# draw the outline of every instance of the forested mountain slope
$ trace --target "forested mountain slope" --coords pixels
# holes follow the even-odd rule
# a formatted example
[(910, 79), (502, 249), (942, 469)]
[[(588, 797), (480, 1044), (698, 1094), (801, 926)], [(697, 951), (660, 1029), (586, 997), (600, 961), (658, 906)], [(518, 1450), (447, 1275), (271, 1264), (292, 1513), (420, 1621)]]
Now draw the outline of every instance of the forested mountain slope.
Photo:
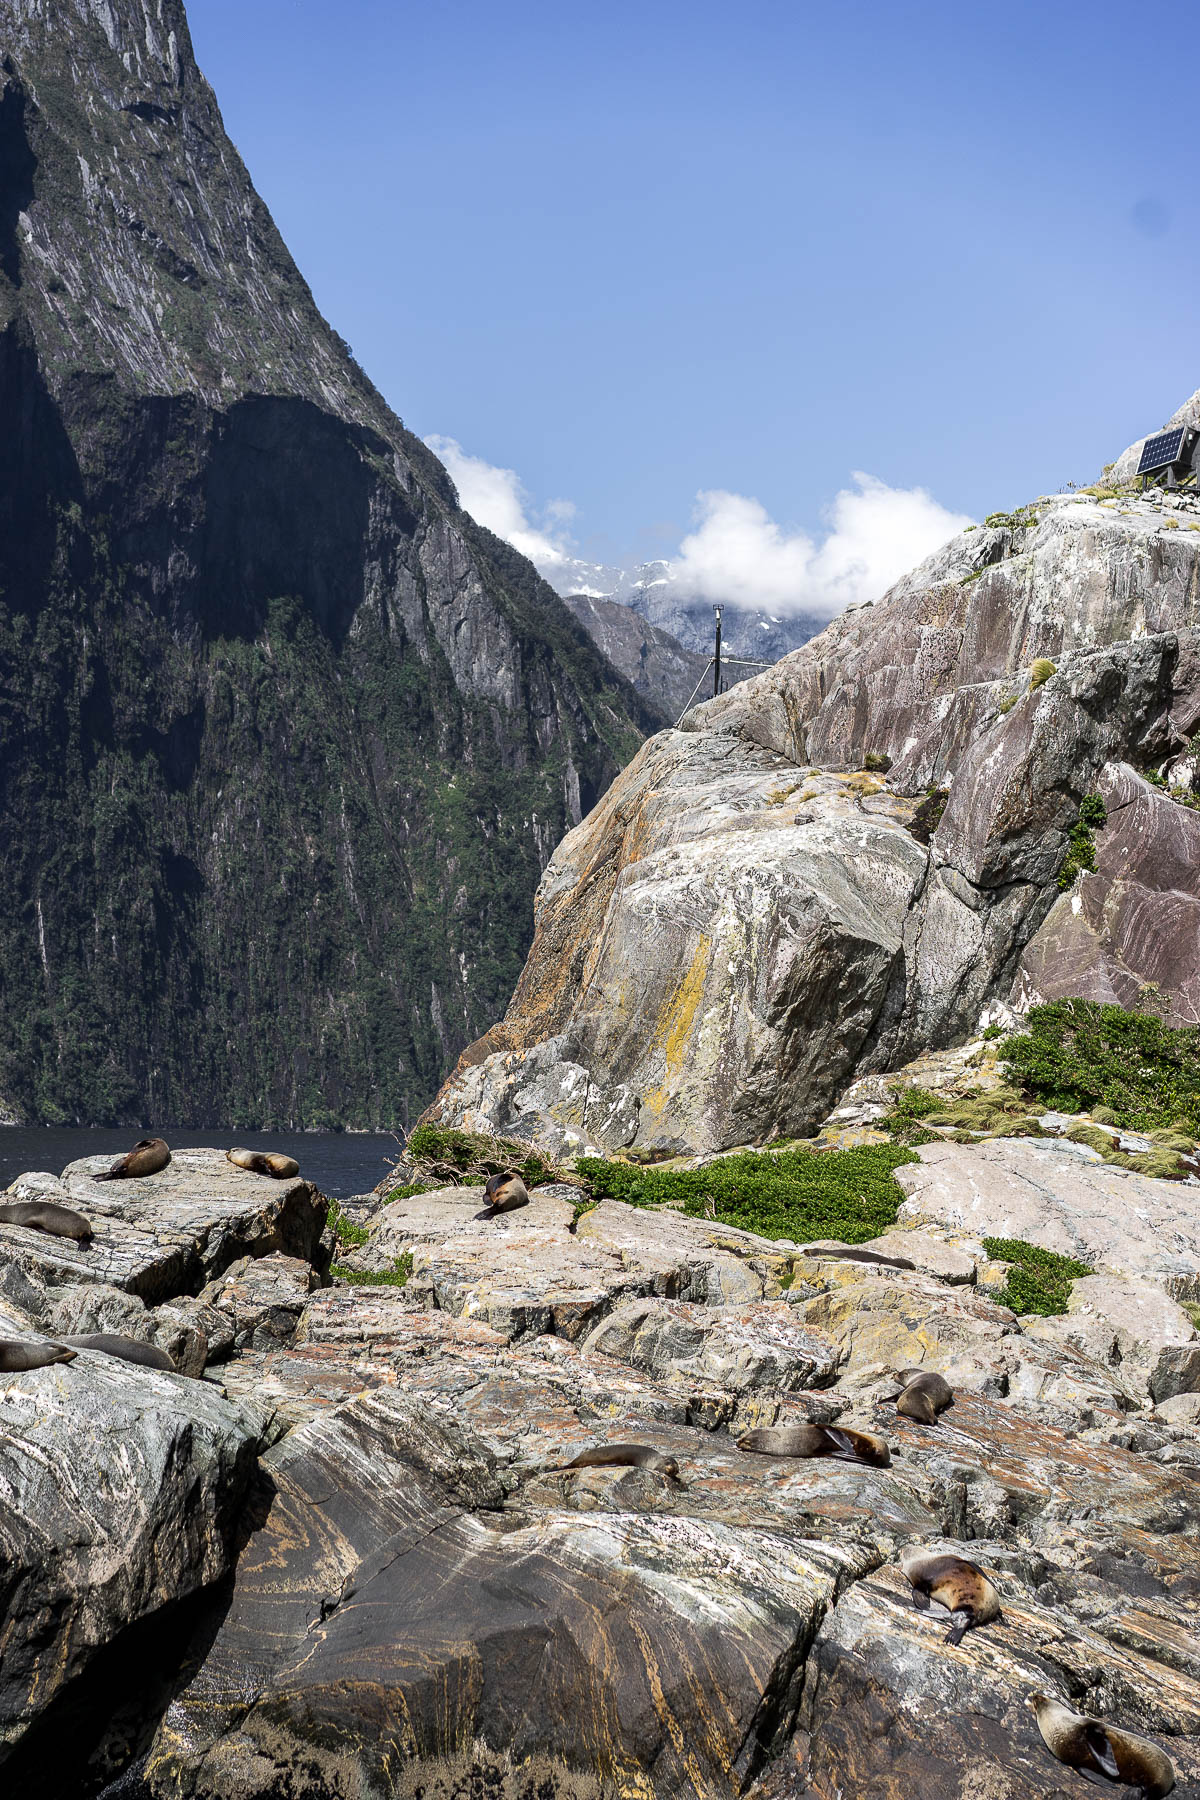
[(462, 514), (445, 470), (391, 412), (321, 316), (224, 130), (214, 96), (195, 64), (180, 0), (0, 0), (0, 860), (0, 1094), (28, 1119), (385, 1125), (412, 1116), (462, 1046), (502, 1010), (528, 948), (532, 891), (554, 844), (591, 806), (655, 720), (529, 563)]

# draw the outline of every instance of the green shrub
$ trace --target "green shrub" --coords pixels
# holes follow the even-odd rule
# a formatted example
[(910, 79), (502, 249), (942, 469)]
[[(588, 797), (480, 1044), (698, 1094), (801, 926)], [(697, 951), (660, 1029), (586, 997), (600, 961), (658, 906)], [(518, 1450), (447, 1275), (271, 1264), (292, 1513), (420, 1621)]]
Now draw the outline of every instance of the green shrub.
[(849, 1243), (863, 1242), (894, 1225), (903, 1195), (892, 1173), (900, 1165), (916, 1160), (909, 1148), (896, 1145), (872, 1145), (844, 1151), (793, 1150), (780, 1153), (745, 1152), (690, 1171), (659, 1170), (582, 1157), (576, 1167), (596, 1198), (610, 1197), (642, 1208), (669, 1205), (692, 1217), (711, 1217), (767, 1237), (799, 1241), (826, 1237)]
[(881, 752), (867, 751), (863, 759), (863, 769), (870, 772), (887, 774), (892, 765), (892, 758), (887, 753)]
[(370, 1286), (381, 1285), (403, 1288), (410, 1278), (413, 1268), (413, 1253), (405, 1250), (394, 1262), (391, 1271), (360, 1271), (341, 1265), (334, 1265), (330, 1273), (354, 1285)]
[(442, 1184), (432, 1180), (420, 1180), (400, 1185), (389, 1190), (386, 1196), (386, 1204), (412, 1197), (418, 1194), (434, 1190)]
[(368, 1229), (353, 1222), (344, 1212), (338, 1202), (335, 1200), (330, 1203), (326, 1222), (333, 1234), (338, 1245), (342, 1247), (352, 1247), (360, 1245), (365, 1242), (369, 1234)]
[(985, 1028), (981, 1034), (981, 1038), (985, 1041), (993, 1041), (1000, 1038), (1004, 1035), (1004, 1027), (997, 1023), (993, 1023)]
[(1025, 1033), (1007, 1040), (1003, 1064), (1011, 1079), (1050, 1107), (1067, 1112), (1095, 1111), (1102, 1107), (1108, 1121), (1144, 1131), (1171, 1128), (1200, 1132), (1200, 1027), (1170, 1028), (1156, 1016), (1073, 998), (1031, 1008)]
[(1089, 1265), (1057, 1253), (1043, 1249), (1024, 1240), (986, 1237), (982, 1243), (989, 1259), (1011, 1264), (1004, 1288), (995, 1294), (995, 1300), (1019, 1314), (1060, 1315), (1065, 1313), (1073, 1281), (1094, 1273)]
[(483, 1181), (490, 1175), (512, 1170), (520, 1174), (527, 1187), (552, 1179), (557, 1171), (553, 1162), (524, 1141), (472, 1134), (455, 1129), (426, 1125), (413, 1130), (405, 1146), (405, 1158), (419, 1168), (450, 1181), (464, 1175), (471, 1181)]
[(1103, 798), (1095, 792), (1083, 795), (1075, 823), (1068, 834), (1065, 858), (1057, 878), (1057, 885), (1061, 891), (1069, 890), (1081, 870), (1094, 871), (1097, 865), (1094, 831), (1103, 828), (1108, 820)]

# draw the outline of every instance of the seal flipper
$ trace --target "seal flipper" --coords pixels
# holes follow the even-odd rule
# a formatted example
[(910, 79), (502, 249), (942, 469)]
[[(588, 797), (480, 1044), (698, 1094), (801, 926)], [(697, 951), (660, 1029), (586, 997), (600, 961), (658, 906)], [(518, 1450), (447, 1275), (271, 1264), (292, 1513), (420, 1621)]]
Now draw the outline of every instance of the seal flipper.
[(965, 1633), (973, 1623), (973, 1614), (963, 1609), (957, 1609), (951, 1613), (952, 1622), (944, 1641), (949, 1644), (956, 1645), (960, 1643)]
[(1111, 1781), (1120, 1781), (1120, 1771), (1116, 1761), (1106, 1732), (1100, 1727), (1088, 1720), (1084, 1726), (1083, 1735), (1087, 1748), (1093, 1759), (1097, 1770)]
[(822, 1428), (828, 1441), (833, 1447), (831, 1454), (835, 1457), (847, 1460), (860, 1461), (853, 1439), (845, 1432), (826, 1424)]
[(912, 1593), (913, 1605), (918, 1609), (924, 1611), (929, 1609), (931, 1603), (929, 1594), (922, 1589), (913, 1586)]

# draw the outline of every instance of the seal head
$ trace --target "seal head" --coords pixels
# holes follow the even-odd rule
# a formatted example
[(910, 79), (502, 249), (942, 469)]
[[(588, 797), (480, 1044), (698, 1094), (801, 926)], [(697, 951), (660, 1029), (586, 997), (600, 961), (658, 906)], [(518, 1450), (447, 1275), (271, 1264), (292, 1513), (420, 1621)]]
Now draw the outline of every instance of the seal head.
[(166, 1142), (160, 1138), (148, 1138), (139, 1140), (135, 1147), (106, 1171), (93, 1176), (92, 1180), (106, 1180), (144, 1177), (160, 1171), (171, 1161), (171, 1154)]
[(1172, 1760), (1156, 1743), (1075, 1711), (1063, 1702), (1038, 1692), (1028, 1697), (1043, 1740), (1053, 1756), (1086, 1777), (1140, 1790), (1143, 1800), (1160, 1800), (1174, 1789), (1177, 1777)]
[(929, 1552), (913, 1546), (901, 1552), (900, 1565), (912, 1588), (914, 1605), (925, 1611), (932, 1600), (953, 1615), (945, 1642), (958, 1644), (968, 1629), (986, 1624), (1001, 1617), (999, 1596), (989, 1579), (977, 1565), (954, 1554)]
[(939, 1414), (955, 1403), (953, 1390), (943, 1377), (935, 1371), (910, 1370), (894, 1371), (896, 1377), (902, 1384), (902, 1391), (895, 1397), (897, 1413), (928, 1426), (935, 1425)]

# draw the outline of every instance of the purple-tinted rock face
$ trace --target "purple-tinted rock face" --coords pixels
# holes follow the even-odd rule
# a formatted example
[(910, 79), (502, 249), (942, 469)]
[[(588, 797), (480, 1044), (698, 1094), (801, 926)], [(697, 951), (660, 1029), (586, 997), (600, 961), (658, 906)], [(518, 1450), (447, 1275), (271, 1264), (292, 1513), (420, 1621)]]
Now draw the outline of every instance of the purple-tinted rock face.
[(1126, 764), (1112, 764), (1104, 769), (1097, 786), (1108, 808), (1108, 825), (1096, 834), (1097, 869), (1057, 901), (1023, 954), (1014, 986), (1013, 1000), (1021, 1006), (1075, 996), (1134, 1008), (1152, 987), (1165, 1001), (1163, 1015), (1172, 1025), (1200, 1024), (1200, 814), (1140, 779)]
[[(990, 1004), (1008, 1000), (1021, 957), (1053, 907), (1049, 960), (1063, 981), (1085, 959), (1092, 991), (1130, 996), (1156, 981), (1181, 1019), (1194, 1016), (1196, 874), (1193, 816), (1171, 798), (1156, 804), (1137, 774), (1183, 752), (1200, 719), (1200, 501), (1132, 494), (1056, 496), (953, 540), (875, 605), (850, 614), (762, 676), (690, 713), (682, 729), (655, 737), (554, 855), (538, 894), (536, 939), (505, 1020), (467, 1052), (433, 1109), (444, 1123), (548, 1135), (556, 1143), (711, 1149), (812, 1129), (847, 1081), (965, 1038)], [(1115, 821), (1100, 843), (1102, 866), (1059, 903), (1058, 879), (1083, 797), (1127, 764)], [(1023, 970), (1017, 993), (1044, 992), (1046, 956), (1038, 949)]]

